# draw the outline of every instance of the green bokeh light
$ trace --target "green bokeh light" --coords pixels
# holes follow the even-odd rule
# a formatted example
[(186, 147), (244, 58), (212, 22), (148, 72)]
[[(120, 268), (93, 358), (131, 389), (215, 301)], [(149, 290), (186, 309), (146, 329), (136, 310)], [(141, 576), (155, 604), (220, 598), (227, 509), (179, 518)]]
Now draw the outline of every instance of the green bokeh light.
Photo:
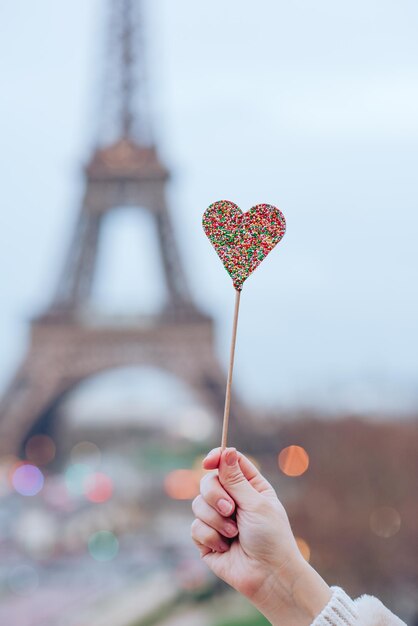
[(67, 467), (65, 474), (65, 480), (69, 493), (74, 496), (82, 496), (84, 493), (84, 486), (86, 480), (92, 472), (92, 468), (88, 465), (80, 463), (76, 463)]
[(99, 562), (104, 562), (112, 560), (117, 554), (119, 550), (119, 543), (117, 538), (111, 531), (99, 531), (90, 536), (88, 543), (88, 549), (92, 557)]

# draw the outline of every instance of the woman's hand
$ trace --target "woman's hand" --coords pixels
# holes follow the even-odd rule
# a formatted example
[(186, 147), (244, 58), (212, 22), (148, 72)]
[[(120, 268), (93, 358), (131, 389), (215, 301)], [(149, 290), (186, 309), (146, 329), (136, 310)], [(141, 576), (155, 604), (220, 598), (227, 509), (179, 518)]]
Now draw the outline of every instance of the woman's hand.
[(273, 625), (309, 625), (329, 601), (331, 594), (329, 587), (301, 556), (291, 530), (287, 515), (273, 488), (246, 457), (232, 448), (228, 448), (222, 454), (219, 448), (210, 452), (203, 462), (203, 467), (208, 470), (219, 470), (205, 475), (201, 482), (201, 494), (194, 499), (192, 506), (196, 518), (192, 525), (192, 538), (199, 549), (202, 557), (214, 573), (248, 598), (267, 618)]

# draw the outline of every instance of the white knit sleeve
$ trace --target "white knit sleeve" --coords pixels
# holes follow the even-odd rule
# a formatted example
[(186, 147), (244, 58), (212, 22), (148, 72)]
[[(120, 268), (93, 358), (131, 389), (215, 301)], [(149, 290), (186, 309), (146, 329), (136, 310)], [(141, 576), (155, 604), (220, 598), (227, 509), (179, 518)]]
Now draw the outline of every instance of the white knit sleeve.
[(332, 591), (332, 595), (330, 600), (312, 624), (312, 626), (406, 626), (406, 624), (385, 607), (377, 598), (370, 596), (363, 596), (353, 601), (340, 587), (331, 587)]
[(359, 623), (358, 619), (359, 617), (356, 606), (352, 599), (339, 587), (331, 587), (332, 591), (332, 595), (330, 600), (312, 624), (312, 626), (357, 626)]
[(406, 626), (405, 622), (401, 620), (382, 604), (382, 602), (375, 597), (364, 595), (354, 601), (359, 614), (359, 625), (364, 626)]

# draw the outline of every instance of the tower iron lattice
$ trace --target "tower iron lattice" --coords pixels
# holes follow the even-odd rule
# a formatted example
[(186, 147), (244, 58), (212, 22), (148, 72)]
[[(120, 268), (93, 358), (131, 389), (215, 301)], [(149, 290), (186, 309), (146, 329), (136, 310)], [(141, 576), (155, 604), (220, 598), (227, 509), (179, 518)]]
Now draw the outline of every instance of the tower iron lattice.
[[(30, 342), (26, 355), (6, 391), (0, 405), (0, 453), (20, 453), (28, 437), (35, 432), (49, 430), (57, 409), (65, 396), (87, 378), (109, 369), (132, 366), (154, 366), (173, 374), (188, 385), (221, 419), (224, 399), (225, 375), (215, 354), (212, 319), (198, 308), (191, 295), (178, 249), (166, 200), (166, 189), (169, 173), (161, 161), (152, 135), (146, 95), (147, 84), (145, 71), (140, 0), (110, 0), (110, 13), (103, 101), (103, 123), (90, 159), (84, 170), (85, 188), (73, 235), (54, 297), (45, 311), (31, 322)], [(88, 314), (98, 256), (98, 249), (104, 218), (121, 207), (137, 207), (148, 212), (154, 222), (166, 290), (166, 301), (161, 311), (143, 321), (137, 316), (121, 323), (107, 315), (94, 316)], [(241, 418), (245, 410), (236, 397), (233, 401), (233, 412)], [(146, 280), (145, 272), (140, 279)]]

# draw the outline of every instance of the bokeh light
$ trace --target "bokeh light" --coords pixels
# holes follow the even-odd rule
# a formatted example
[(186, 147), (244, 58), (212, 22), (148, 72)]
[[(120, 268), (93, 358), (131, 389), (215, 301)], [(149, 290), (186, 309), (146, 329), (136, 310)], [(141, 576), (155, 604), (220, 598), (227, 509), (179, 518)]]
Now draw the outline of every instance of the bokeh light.
[(54, 441), (47, 435), (43, 434), (39, 434), (31, 437), (27, 442), (25, 448), (26, 459), (33, 464), (42, 466), (48, 464), (55, 458), (56, 448)]
[(309, 562), (310, 558), (311, 552), (310, 548), (308, 544), (303, 538), (297, 537), (295, 539), (300, 552), (305, 560)]
[(92, 473), (92, 468), (86, 464), (80, 463), (76, 463), (67, 467), (65, 474), (65, 480), (69, 493), (75, 496), (80, 496), (84, 495), (85, 491), (85, 484), (86, 480)]
[(24, 496), (33, 496), (40, 492), (44, 483), (44, 476), (38, 467), (30, 464), (22, 463), (13, 471), (11, 481), (14, 488), (18, 493)]
[(309, 466), (309, 455), (303, 447), (296, 445), (291, 445), (280, 451), (278, 458), (278, 464), (280, 469), (285, 475), (295, 477), (300, 476), (306, 472)]
[(119, 548), (119, 543), (117, 538), (111, 531), (102, 530), (91, 535), (88, 541), (88, 548), (91, 555), (94, 559), (100, 562), (104, 562), (112, 560), (117, 555)]
[(20, 565), (13, 568), (9, 574), (7, 582), (11, 591), (18, 595), (24, 596), (32, 594), (38, 586), (39, 582), (39, 577), (36, 569), (28, 565)]
[(77, 464), (79, 463), (86, 464), (93, 468), (97, 468), (100, 464), (102, 455), (99, 447), (95, 444), (91, 442), (87, 441), (81, 441), (73, 446), (70, 453), (70, 458), (73, 464)]
[(101, 503), (107, 501), (112, 496), (113, 488), (112, 480), (104, 473), (95, 473), (90, 475), (85, 479), (84, 486), (84, 492), (87, 499), (92, 502), (97, 503)]
[(174, 499), (181, 500), (192, 500), (199, 492), (201, 473), (191, 469), (177, 469), (179, 470), (174, 470), (167, 475), (164, 482), (164, 487), (168, 496)]
[(382, 538), (389, 538), (397, 534), (401, 526), (401, 517), (397, 510), (392, 507), (386, 506), (382, 506), (373, 511), (370, 517), (370, 527), (373, 533)]

